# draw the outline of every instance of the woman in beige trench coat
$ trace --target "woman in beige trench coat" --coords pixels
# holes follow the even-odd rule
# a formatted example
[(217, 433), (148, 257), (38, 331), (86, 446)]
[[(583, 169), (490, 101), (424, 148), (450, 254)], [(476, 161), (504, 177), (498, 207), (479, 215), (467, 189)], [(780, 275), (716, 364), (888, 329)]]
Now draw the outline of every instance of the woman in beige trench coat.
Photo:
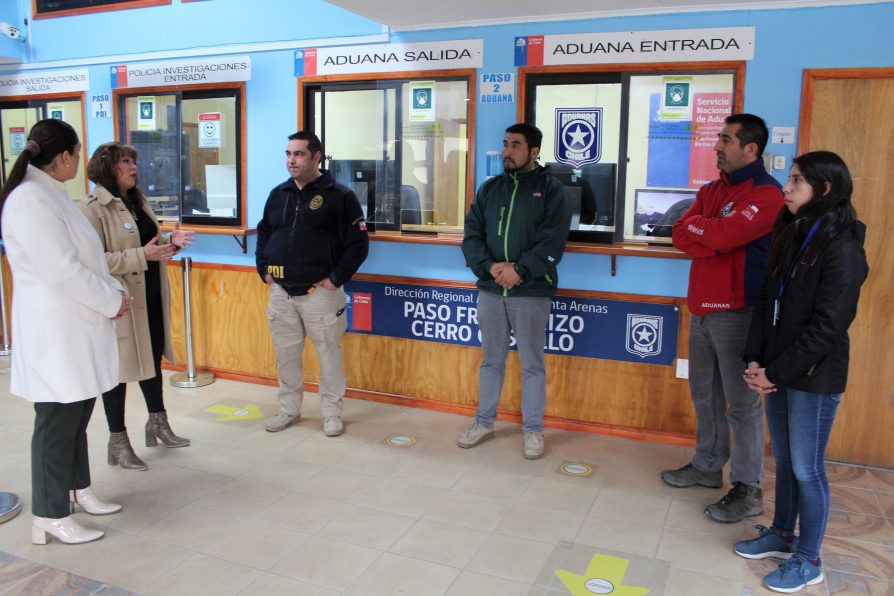
[(32, 503), (32, 543), (47, 544), (47, 533), (66, 543), (77, 544), (102, 538), (104, 532), (79, 525), (70, 514), (76, 505), (94, 516), (115, 513), (122, 506), (100, 501), (91, 489), (86, 429), (98, 394), (115, 386), (118, 375), (114, 318), (120, 318), (129, 308), (130, 298), (125, 295), (120, 284), (109, 273), (102, 247), (94, 231), (69, 196), (63, 183), (77, 176), (81, 146), (74, 128), (58, 119), (39, 120), (30, 131), (27, 144), (13, 166), (0, 195), (3, 235), (13, 279), (11, 392), (35, 404), (35, 422), (31, 445)]
[(139, 381), (149, 414), (145, 429), (146, 447), (156, 446), (159, 438), (166, 447), (181, 447), (189, 445), (190, 441), (174, 434), (168, 421), (163, 399), (163, 382), (160, 365), (162, 355), (173, 362), (173, 351), (170, 336), (170, 312), (166, 260), (187, 246), (192, 240), (192, 233), (180, 230), (179, 226), (169, 235), (161, 235), (157, 221), (137, 183), (136, 152), (133, 147), (116, 142), (102, 144), (94, 153), (88, 165), (88, 178), (97, 185), (92, 193), (82, 203), (81, 208), (98, 233), (105, 249), (109, 270), (134, 300), (133, 309), (117, 323), (119, 358), (119, 385), (103, 394), (103, 401), (110, 432), (107, 463), (129, 469), (144, 470), (149, 468), (133, 451), (124, 421), (126, 386), (128, 382)]

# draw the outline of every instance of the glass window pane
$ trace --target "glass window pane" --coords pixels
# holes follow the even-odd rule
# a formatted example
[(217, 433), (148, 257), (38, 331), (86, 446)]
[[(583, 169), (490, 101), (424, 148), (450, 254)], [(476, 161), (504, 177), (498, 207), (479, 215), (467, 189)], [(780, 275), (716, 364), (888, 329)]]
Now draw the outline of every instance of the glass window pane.
[(238, 168), (238, 133), (239, 124), (236, 97), (217, 97), (219, 98), (182, 99), (182, 123), (184, 138), (184, 149), (188, 145), (188, 149), (182, 157), (181, 164), (184, 170), (183, 216), (236, 218), (239, 212)]
[[(468, 83), (464, 80), (405, 82), (402, 86), (402, 94), (408, 108), (403, 111), (400, 136), (402, 143), (401, 190), (401, 229), (408, 231), (462, 233), (466, 194), (468, 138)], [(420, 89), (430, 89), (430, 109), (412, 95)]]
[[(28, 134), (33, 126), (41, 118), (39, 109), (35, 107), (21, 107), (7, 108), (0, 108), (0, 125), (2, 125), (2, 150), (3, 160), (2, 181), (4, 185), (13, 166), (24, 148)], [(84, 189), (82, 184), (81, 195), (83, 195)]]
[(461, 232), (465, 212), (468, 144), (468, 82), (464, 80), (440, 81), (381, 81), (377, 83), (324, 85), (311, 93), (314, 110), (306, 119), (321, 137), (328, 160), (326, 166), (340, 182), (354, 188), (369, 221), (379, 230), (399, 230), (417, 232)]
[(670, 227), (691, 203), (698, 188), (717, 177), (716, 157), (713, 148), (726, 116), (732, 113), (734, 102), (734, 77), (732, 73), (708, 74), (681, 74), (631, 75), (627, 138), (628, 156), (625, 197), (624, 240), (670, 243)]
[(606, 232), (614, 232), (615, 202), (617, 184), (622, 108), (621, 98), (622, 86), (619, 82), (582, 84), (538, 85), (535, 89), (535, 125), (544, 133), (540, 154), (540, 163), (550, 168), (550, 172), (559, 178), (573, 204), (573, 216), (571, 230)]
[(367, 220), (382, 229), (392, 228), (397, 224), (394, 175), (395, 171), (393, 116), (396, 106), (394, 89), (351, 89), (327, 91), (318, 94), (315, 104), (319, 108), (313, 122), (321, 123), (321, 127), (314, 129), (321, 138), (328, 161), (322, 166), (330, 170), (337, 181), (353, 189), (357, 196)]
[(86, 196), (87, 189), (86, 182), (86, 160), (84, 154), (87, 150), (85, 138), (85, 132), (82, 103), (80, 100), (53, 100), (46, 103), (46, 117), (56, 117), (71, 125), (75, 130), (82, 144), (82, 154), (77, 175), (72, 179), (65, 182), (66, 189), (71, 197), (76, 200), (80, 200)]
[(124, 120), (125, 142), (133, 146), (137, 152), (138, 183), (159, 220), (180, 220), (180, 194), (183, 183), (180, 164), (180, 154), (188, 154), (189, 137), (181, 133), (177, 111), (177, 99), (175, 95), (148, 95), (144, 96), (129, 96), (124, 98)]

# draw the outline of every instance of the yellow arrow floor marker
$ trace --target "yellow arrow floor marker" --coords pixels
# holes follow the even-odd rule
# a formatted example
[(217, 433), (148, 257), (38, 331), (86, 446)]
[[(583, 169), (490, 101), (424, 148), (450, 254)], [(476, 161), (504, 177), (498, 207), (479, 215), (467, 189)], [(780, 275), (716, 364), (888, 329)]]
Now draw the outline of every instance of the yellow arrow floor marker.
[(622, 583), (629, 563), (627, 559), (620, 558), (602, 554), (596, 554), (592, 559), (585, 575), (581, 576), (566, 570), (556, 570), (556, 574), (570, 592), (575, 596), (589, 596), (593, 594), (609, 594), (613, 596), (643, 596), (651, 592), (648, 588), (635, 586), (626, 586)]
[(265, 417), (262, 411), (257, 406), (249, 404), (242, 408), (220, 405), (215, 405), (208, 408), (205, 411), (216, 414), (222, 415), (216, 421), (229, 421), (253, 419), (259, 419)]

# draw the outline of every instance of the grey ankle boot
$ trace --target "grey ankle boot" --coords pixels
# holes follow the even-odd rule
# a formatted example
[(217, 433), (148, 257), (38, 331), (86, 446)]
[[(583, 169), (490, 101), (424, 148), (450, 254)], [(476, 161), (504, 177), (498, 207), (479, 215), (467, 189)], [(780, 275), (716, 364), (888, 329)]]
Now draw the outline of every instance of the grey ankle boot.
[(108, 448), (108, 461), (109, 465), (120, 465), (122, 468), (141, 471), (147, 470), (148, 466), (135, 454), (129, 440), (127, 431), (116, 433), (111, 433)]
[(157, 444), (159, 438), (165, 446), (170, 448), (181, 447), (190, 445), (190, 440), (186, 438), (180, 437), (174, 434), (167, 419), (166, 410), (161, 412), (149, 413), (149, 419), (146, 424), (145, 429), (146, 447), (155, 447)]

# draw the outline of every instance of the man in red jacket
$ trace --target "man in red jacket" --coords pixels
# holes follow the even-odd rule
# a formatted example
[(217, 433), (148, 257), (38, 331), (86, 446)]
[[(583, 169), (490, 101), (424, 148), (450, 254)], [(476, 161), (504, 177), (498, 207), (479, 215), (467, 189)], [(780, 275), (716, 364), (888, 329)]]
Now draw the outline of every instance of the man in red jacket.
[[(698, 485), (714, 488), (723, 486), (722, 468), (729, 459), (732, 489), (719, 501), (706, 507), (705, 514), (716, 521), (730, 523), (763, 513), (761, 487), (765, 438), (760, 397), (745, 385), (741, 356), (746, 341), (752, 310), (765, 276), (773, 223), (784, 203), (779, 183), (765, 171), (761, 157), (768, 140), (767, 126), (762, 119), (749, 113), (728, 116), (715, 148), (720, 178), (700, 188), (692, 207), (672, 226), (673, 246), (692, 256), (687, 304), (691, 313), (689, 335), (690, 387), (697, 425), (695, 454), (691, 462), (681, 469), (663, 471), (660, 476), (669, 485), (681, 488)], [(730, 429), (734, 437), (730, 446)]]

